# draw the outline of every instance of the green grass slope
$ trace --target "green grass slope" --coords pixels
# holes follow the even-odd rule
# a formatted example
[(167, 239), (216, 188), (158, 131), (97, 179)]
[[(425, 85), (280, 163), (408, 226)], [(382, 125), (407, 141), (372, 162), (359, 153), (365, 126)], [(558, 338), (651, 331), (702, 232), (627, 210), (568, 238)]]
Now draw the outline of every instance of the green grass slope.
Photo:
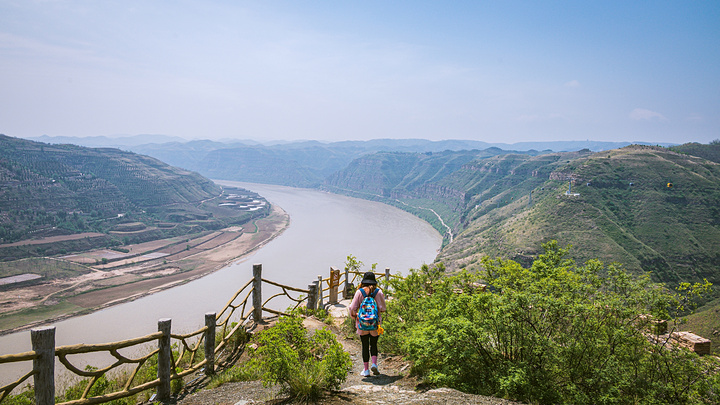
[(494, 148), (483, 150), (430, 152), (420, 153), (390, 152), (381, 152), (364, 156), (354, 160), (346, 168), (335, 173), (327, 178), (322, 187), (331, 191), (380, 201), (397, 206), (413, 213), (428, 221), (442, 233), (446, 233), (446, 228), (434, 213), (440, 215), (447, 226), (456, 227), (461, 220), (461, 216), (471, 198), (482, 186), (483, 178), (476, 177), (479, 173), (488, 172), (484, 179), (491, 181), (504, 176), (494, 169), (491, 173), (478, 168), (486, 161), (509, 162), (522, 162), (533, 157), (529, 154), (519, 154)]
[[(608, 262), (620, 262), (633, 271), (651, 271), (656, 280), (665, 282), (694, 281), (704, 278), (719, 284), (720, 241), (720, 165), (701, 158), (661, 148), (644, 146), (630, 146), (622, 149), (583, 156), (563, 161), (541, 184), (520, 182), (503, 189), (506, 196), (514, 194), (522, 196), (494, 205), (487, 199), (467, 214), (467, 223), (453, 243), (446, 247), (438, 258), (453, 268), (472, 267), (480, 255), (502, 256), (525, 262), (538, 253), (540, 244), (551, 239), (574, 246), (573, 253), (579, 261), (595, 258)], [(566, 195), (569, 179), (573, 179), (573, 196)], [(527, 187), (533, 185), (531, 203)]]
[(709, 144), (689, 143), (669, 148), (676, 152), (687, 154), (703, 158), (720, 164), (720, 140), (715, 140)]

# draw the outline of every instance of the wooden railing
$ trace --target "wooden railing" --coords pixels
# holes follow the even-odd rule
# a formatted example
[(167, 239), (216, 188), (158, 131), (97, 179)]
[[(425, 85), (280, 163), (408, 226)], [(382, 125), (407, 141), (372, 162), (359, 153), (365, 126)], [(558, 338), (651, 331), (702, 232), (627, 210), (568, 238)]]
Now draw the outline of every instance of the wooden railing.
[[(359, 285), (365, 272), (352, 271), (345, 269), (341, 277), (340, 270), (334, 267), (330, 267), (330, 276), (324, 279), (320, 274), (315, 282), (307, 287), (311, 291), (311, 285), (316, 285), (318, 300), (317, 305), (318, 309), (324, 307), (326, 302), (331, 305), (337, 303), (338, 295), (346, 299), (350, 299)], [(391, 278), (396, 278), (401, 276), (390, 274), (390, 268), (385, 268), (385, 272), (374, 272), (378, 285), (385, 290)], [(339, 286), (343, 286), (343, 291), (338, 291)]]
[[(308, 286), (307, 290), (285, 285), (262, 278), (262, 264), (253, 264), (253, 278), (237, 291), (220, 312), (205, 314), (205, 326), (193, 332), (183, 335), (171, 333), (171, 319), (158, 320), (158, 332), (146, 336), (115, 342), (91, 345), (83, 344), (55, 347), (55, 326), (31, 329), (32, 351), (0, 356), (0, 364), (32, 361), (32, 369), (10, 384), (0, 387), (0, 404), (17, 388), (29, 384), (31, 376), (36, 405), (55, 404), (55, 358), (70, 373), (86, 379), (87, 383), (80, 398), (61, 403), (65, 405), (98, 404), (134, 395), (147, 390), (156, 389), (155, 400), (166, 400), (171, 396), (171, 380), (180, 379), (203, 368), (205, 375), (213, 375), (217, 371), (216, 358), (232, 355), (236, 348), (229, 343), (238, 332), (249, 327), (251, 322), (262, 321), (263, 311), (275, 315), (289, 315), (283, 310), (271, 307), (269, 302), (281, 296), (294, 303), (293, 310), (305, 303), (308, 309), (322, 308), (324, 300), (333, 304), (338, 302), (339, 286), (343, 285), (342, 297), (346, 297), (350, 287), (363, 273), (345, 270), (343, 283), (341, 283), (339, 270), (331, 267), (330, 278), (319, 278)], [(115, 362), (103, 368), (86, 367), (82, 369), (74, 365), (68, 357), (73, 355), (105, 352), (115, 358)], [(125, 381), (121, 390), (91, 397), (92, 389), (108, 372), (124, 370)], [(157, 360), (157, 377), (150, 381), (136, 381), (144, 365)], [(133, 348), (146, 350), (153, 341), (158, 346), (143, 356), (133, 358), (119, 353), (121, 349)], [(262, 301), (262, 283), (279, 287), (281, 291)], [(375, 273), (385, 277), (385, 282), (390, 279), (389, 268), (383, 273)], [(216, 342), (217, 332), (222, 338)], [(177, 348), (174, 354), (173, 347)]]

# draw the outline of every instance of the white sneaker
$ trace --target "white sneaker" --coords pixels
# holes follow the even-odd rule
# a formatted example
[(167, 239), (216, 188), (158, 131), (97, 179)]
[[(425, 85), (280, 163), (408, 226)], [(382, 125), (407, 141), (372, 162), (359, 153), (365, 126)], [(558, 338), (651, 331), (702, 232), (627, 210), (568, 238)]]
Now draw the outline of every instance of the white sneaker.
[(366, 369), (365, 369), (361, 372), (361, 376), (365, 377), (370, 375), (370, 370)]
[(373, 363), (371, 366), (371, 369), (374, 375), (379, 375), (380, 373), (377, 364)]

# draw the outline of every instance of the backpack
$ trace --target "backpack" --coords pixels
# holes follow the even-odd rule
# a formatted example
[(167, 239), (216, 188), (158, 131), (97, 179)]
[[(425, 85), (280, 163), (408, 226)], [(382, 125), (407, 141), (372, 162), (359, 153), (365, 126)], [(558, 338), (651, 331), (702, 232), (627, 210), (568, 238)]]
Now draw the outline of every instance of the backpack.
[(374, 297), (377, 293), (378, 289), (375, 289), (368, 295), (363, 287), (360, 290), (363, 296), (362, 302), (358, 311), (358, 327), (360, 330), (367, 331), (378, 329), (379, 319), (379, 314), (376, 301)]

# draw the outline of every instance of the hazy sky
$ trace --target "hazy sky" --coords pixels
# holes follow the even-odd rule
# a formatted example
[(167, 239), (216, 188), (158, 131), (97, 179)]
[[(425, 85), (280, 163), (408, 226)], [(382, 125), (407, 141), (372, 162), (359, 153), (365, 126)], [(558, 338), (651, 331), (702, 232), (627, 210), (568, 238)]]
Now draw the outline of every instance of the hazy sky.
[(507, 143), (537, 140), (579, 140), (673, 142), (707, 142), (720, 138), (720, 1), (354, 1), (124, 1), (0, 0), (0, 133), (17, 137), (161, 134), (198, 138), (357, 140), (379, 138), (471, 139)]

